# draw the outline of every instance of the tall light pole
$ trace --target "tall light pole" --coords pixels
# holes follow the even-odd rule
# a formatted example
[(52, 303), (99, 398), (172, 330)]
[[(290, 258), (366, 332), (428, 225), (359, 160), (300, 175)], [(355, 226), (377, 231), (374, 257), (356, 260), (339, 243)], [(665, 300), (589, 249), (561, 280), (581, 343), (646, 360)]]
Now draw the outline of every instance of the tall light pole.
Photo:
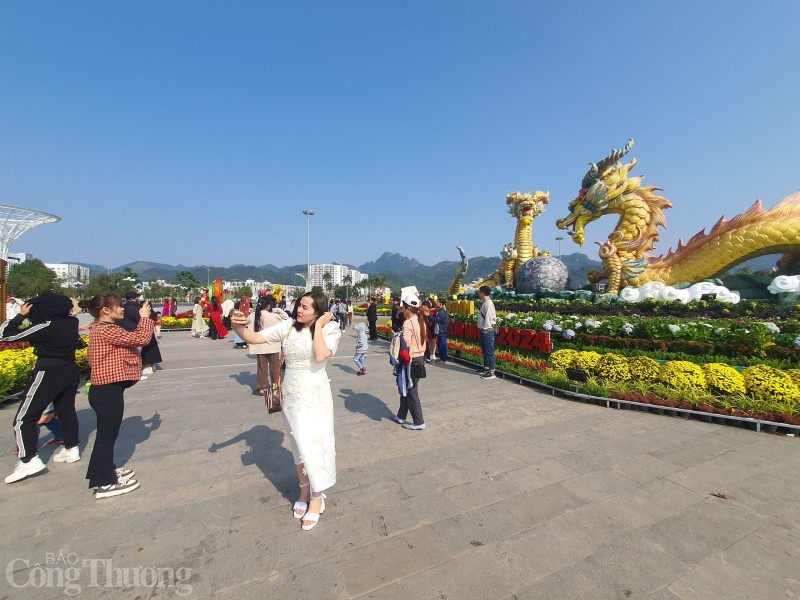
[(563, 236), (559, 236), (554, 239), (558, 242), (558, 255), (560, 261), (562, 256), (561, 253), (561, 242), (564, 238)]
[(311, 291), (311, 282), (310, 259), (310, 217), (316, 213), (311, 209), (303, 210), (303, 214), (307, 216), (307, 275), (305, 285), (306, 292)]
[(206, 266), (204, 266), (207, 270), (207, 288), (209, 291), (210, 293), (210, 267)]

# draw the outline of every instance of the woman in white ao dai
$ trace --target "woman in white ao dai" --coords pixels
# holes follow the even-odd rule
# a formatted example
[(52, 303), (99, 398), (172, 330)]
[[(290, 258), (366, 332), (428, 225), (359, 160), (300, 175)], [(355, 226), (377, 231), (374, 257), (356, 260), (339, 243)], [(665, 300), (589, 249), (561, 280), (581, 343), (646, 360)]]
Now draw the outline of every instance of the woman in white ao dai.
[(292, 452), (298, 475), (301, 499), (293, 505), (294, 518), (302, 519), (302, 529), (309, 530), (315, 526), (325, 508), (325, 496), (322, 492), (335, 484), (336, 478), (335, 445), (332, 393), (325, 368), (327, 360), (336, 353), (341, 335), (338, 325), (331, 321), (333, 314), (327, 311), (327, 299), (323, 294), (308, 293), (299, 300), (297, 320), (282, 321), (257, 333), (246, 329), (247, 319), (240, 311), (233, 314), (232, 321), (237, 334), (248, 343), (280, 342), (287, 367), (282, 381), (283, 401), (283, 414), (289, 427)]

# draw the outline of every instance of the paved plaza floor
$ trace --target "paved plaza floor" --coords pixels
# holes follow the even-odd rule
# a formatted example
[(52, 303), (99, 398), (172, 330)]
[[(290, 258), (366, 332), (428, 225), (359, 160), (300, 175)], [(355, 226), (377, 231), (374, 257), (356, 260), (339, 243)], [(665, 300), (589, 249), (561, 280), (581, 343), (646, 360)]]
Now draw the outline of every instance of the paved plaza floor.
[[(800, 439), (699, 422), (570, 402), (500, 379), (485, 382), (463, 366), (432, 367), (419, 388), (428, 429), (408, 432), (389, 420), (399, 404), (384, 341), (371, 343), (366, 377), (356, 376), (352, 355), (356, 337), (349, 328), (328, 368), (335, 404), (338, 482), (328, 493), (327, 510), (315, 530), (305, 533), (289, 511), (298, 489), (282, 415), (267, 415), (261, 398), (253, 396), (255, 361), (245, 350), (233, 350), (232, 340), (190, 339), (185, 331), (162, 334), (163, 369), (126, 392), (126, 413), (116, 451), (117, 464), (134, 468), (142, 488), (118, 498), (95, 500), (84, 479), (96, 421), (83, 389), (77, 399), (83, 457), (75, 464), (52, 463), (53, 446), (40, 450), (49, 470), (28, 480), (0, 487), (1, 598), (78, 598), (307, 599), (577, 599), (648, 598), (654, 600), (787, 599), (800, 597)], [(11, 422), (16, 406), (8, 402), (0, 408), (4, 476), (14, 468)]]

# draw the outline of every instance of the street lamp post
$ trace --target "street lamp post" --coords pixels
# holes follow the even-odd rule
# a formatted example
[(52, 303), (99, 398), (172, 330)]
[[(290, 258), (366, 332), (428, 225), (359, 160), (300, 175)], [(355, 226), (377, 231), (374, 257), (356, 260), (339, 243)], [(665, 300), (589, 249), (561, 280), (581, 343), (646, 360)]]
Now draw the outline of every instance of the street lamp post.
[(564, 239), (563, 236), (559, 236), (554, 239), (558, 242), (558, 255), (560, 261), (562, 256), (561, 251), (561, 241)]
[(207, 272), (207, 288), (210, 292), (210, 267), (206, 266)]
[(311, 209), (303, 210), (303, 214), (307, 216), (307, 275), (305, 285), (306, 292), (309, 292), (311, 289), (311, 282), (310, 259), (310, 217), (316, 213)]

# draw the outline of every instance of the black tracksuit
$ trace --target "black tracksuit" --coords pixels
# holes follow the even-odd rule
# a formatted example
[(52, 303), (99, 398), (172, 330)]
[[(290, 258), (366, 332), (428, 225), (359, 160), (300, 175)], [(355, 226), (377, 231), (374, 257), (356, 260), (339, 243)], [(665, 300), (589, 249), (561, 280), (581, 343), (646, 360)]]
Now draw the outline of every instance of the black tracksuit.
[(75, 361), (75, 350), (85, 346), (78, 333), (78, 320), (71, 316), (56, 316), (47, 321), (31, 325), (25, 329), (19, 329), (26, 317), (21, 314), (0, 325), (0, 338), (5, 342), (28, 342), (33, 346), (37, 360), (23, 393), (23, 397), (13, 422), (16, 444), (19, 451), (19, 459), (28, 463), (37, 453), (37, 423), (48, 405), (52, 402), (63, 430), (65, 448), (69, 449), (78, 445), (78, 423), (75, 407), (75, 398), (80, 380), (80, 373)]

